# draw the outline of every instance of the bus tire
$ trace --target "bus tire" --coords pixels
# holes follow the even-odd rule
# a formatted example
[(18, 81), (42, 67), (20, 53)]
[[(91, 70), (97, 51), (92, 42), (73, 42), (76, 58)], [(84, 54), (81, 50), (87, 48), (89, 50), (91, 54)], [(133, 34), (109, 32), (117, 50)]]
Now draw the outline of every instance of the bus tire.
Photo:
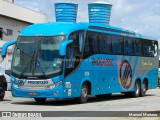
[(0, 101), (2, 101), (5, 95), (5, 88), (3, 83), (1, 81), (0, 84)]
[(141, 98), (143, 96), (145, 96), (147, 89), (147, 83), (148, 82), (144, 81), (141, 88), (140, 94)]
[(45, 103), (46, 99), (47, 98), (34, 98), (34, 99), (37, 103), (41, 104)]
[(83, 84), (81, 90), (81, 94), (79, 98), (78, 97), (78, 102), (82, 104), (82, 103), (86, 103), (88, 99), (89, 89), (88, 84), (84, 83), (86, 84)]
[(137, 80), (134, 86), (134, 92), (131, 93), (131, 96), (134, 97), (139, 97), (140, 95), (140, 82)]

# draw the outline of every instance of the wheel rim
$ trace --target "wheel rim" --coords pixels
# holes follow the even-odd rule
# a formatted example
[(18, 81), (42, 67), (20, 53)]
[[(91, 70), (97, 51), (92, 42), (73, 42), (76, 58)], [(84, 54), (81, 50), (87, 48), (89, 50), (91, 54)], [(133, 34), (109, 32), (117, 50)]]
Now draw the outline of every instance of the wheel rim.
[(87, 97), (88, 93), (87, 89), (85, 88), (83, 88), (82, 91), (82, 97), (85, 98)]
[(146, 84), (143, 84), (142, 87), (142, 91), (145, 95), (146, 89)]
[(140, 90), (139, 85), (137, 82), (136, 87), (136, 95), (139, 95)]

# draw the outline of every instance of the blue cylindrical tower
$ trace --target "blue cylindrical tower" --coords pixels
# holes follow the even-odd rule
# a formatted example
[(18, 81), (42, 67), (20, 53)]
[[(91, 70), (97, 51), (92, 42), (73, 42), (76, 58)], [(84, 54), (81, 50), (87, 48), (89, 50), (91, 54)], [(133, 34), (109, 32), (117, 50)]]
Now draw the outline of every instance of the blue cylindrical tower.
[(88, 6), (89, 22), (92, 23), (100, 23), (109, 25), (111, 13), (112, 5), (110, 3), (106, 2), (92, 2), (94, 3), (89, 3)]
[(55, 10), (56, 22), (71, 22), (75, 23), (76, 22), (77, 16), (78, 4), (70, 3), (55, 3)]

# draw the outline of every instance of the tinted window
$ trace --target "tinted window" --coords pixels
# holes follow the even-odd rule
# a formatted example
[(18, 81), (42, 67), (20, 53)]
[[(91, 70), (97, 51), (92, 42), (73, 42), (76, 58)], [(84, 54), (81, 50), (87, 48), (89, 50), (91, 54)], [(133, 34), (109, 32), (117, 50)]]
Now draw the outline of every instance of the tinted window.
[(111, 40), (110, 35), (103, 34), (102, 37), (102, 39), (100, 41), (100, 53), (105, 54), (106, 53), (107, 54), (111, 53)]
[(158, 46), (158, 42), (157, 41), (153, 41), (154, 43), (154, 53), (155, 51), (154, 56), (157, 56), (158, 54), (158, 49), (159, 51)]
[(67, 59), (66, 64), (66, 68), (73, 68), (77, 66), (79, 64), (80, 60), (81, 53), (82, 49), (84, 34), (84, 32), (82, 31), (78, 31), (74, 32), (70, 34), (68, 39), (71, 40), (73, 40), (73, 44), (72, 42), (71, 44), (67, 46), (67, 53), (66, 57)]
[(123, 38), (120, 36), (112, 36), (112, 50), (113, 54), (117, 54), (122, 55), (123, 52), (122, 51)]
[(99, 53), (99, 46), (98, 48), (99, 44), (96, 39), (100, 39), (96, 37), (99, 37), (97, 36), (96, 35), (94, 32), (88, 32), (87, 34), (85, 46), (85, 53)]
[(72, 47), (75, 48), (76, 52), (79, 53), (80, 52), (79, 45), (79, 36), (80, 32), (75, 32), (71, 34), (70, 33), (69, 40), (73, 40)]
[(136, 39), (133, 41), (134, 51), (134, 55), (139, 56), (143, 55), (142, 54), (142, 47), (141, 43), (142, 43), (140, 39)]
[(133, 55), (134, 52), (133, 49), (134, 51), (133, 46), (133, 42), (132, 38), (126, 37), (124, 39), (124, 55)]
[(105, 54), (122, 55), (136, 56), (153, 57), (158, 55), (158, 42), (156, 41), (146, 40), (138, 38), (129, 37), (117, 35), (111, 35), (103, 33), (91, 32), (87, 32), (85, 45), (85, 49), (84, 51), (85, 53), (96, 54)]
[(158, 45), (157, 44), (155, 41), (147, 40), (143, 40), (143, 56), (148, 57), (152, 57), (157, 56)]

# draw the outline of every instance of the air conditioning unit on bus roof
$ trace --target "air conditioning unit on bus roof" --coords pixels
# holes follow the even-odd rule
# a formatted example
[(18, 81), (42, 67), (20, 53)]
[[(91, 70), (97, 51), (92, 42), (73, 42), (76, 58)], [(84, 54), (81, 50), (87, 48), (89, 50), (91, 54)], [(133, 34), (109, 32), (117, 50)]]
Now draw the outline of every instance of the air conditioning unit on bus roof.
[[(110, 19), (111, 14), (112, 4), (111, 4), (107, 2), (91, 2), (93, 3), (89, 3), (88, 6), (89, 22), (92, 23), (100, 23), (104, 24), (109, 25)], [(76, 23), (78, 8), (78, 4), (72, 3), (55, 3), (55, 10), (56, 22), (69, 22)]]
[(55, 3), (55, 10), (56, 22), (69, 22), (76, 23), (77, 16), (78, 4), (70, 3)]
[(93, 3), (89, 3), (88, 6), (89, 21), (91, 23), (100, 23), (104, 24), (109, 25), (110, 19), (111, 14), (112, 4), (111, 4), (107, 2), (91, 2)]

